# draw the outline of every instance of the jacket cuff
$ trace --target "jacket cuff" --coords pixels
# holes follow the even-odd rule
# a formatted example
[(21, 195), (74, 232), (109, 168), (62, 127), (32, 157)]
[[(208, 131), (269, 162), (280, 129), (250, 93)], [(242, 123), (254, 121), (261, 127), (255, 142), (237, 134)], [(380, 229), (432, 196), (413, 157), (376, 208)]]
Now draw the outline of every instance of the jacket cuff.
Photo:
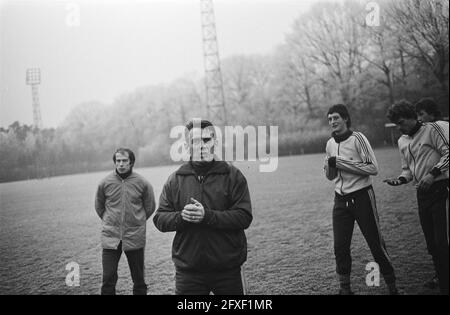
[(436, 167), (434, 167), (430, 172), (431, 175), (436, 178), (438, 176), (442, 174), (440, 173), (442, 173), (440, 169)]
[(336, 168), (336, 156), (333, 156), (329, 158), (328, 161), (328, 166), (331, 167)]
[(405, 177), (401, 176), (399, 176), (398, 179), (400, 180), (401, 184), (406, 184), (407, 183), (407, 179)]
[(181, 217), (181, 212), (178, 212), (176, 217), (175, 220), (176, 229), (179, 230), (183, 228), (185, 226), (187, 222), (183, 220), (182, 215)]
[(207, 225), (210, 225), (211, 221), (210, 223), (213, 213), (212, 215), (212, 211), (208, 209), (204, 209), (204, 214), (203, 223)]

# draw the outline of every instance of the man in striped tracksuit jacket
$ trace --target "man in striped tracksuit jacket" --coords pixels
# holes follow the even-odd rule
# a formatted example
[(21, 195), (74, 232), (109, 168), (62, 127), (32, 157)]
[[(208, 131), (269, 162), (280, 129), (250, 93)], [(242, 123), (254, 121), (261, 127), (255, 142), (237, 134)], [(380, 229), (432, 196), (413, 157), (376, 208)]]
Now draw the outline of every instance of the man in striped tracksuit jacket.
[(449, 126), (447, 122), (441, 121), (432, 122), (424, 124), (418, 121), (414, 107), (408, 102), (403, 100), (391, 106), (388, 111), (387, 116), (396, 125), (403, 134), (398, 141), (398, 145), (401, 155), (402, 172), (397, 178), (385, 180), (390, 185), (395, 186), (405, 184), (412, 181), (416, 184), (420, 223), (422, 227), (426, 242), (428, 251), (432, 257), (438, 278), (441, 294), (449, 295), (449, 262), (448, 221), (449, 171)]
[(374, 153), (366, 137), (362, 133), (350, 131), (351, 121), (346, 105), (339, 104), (331, 107), (328, 112), (328, 120), (332, 130), (332, 137), (326, 144), (326, 158), (324, 168), (327, 178), (335, 182), (335, 195), (333, 213), (334, 248), (336, 263), (336, 271), (339, 278), (340, 287), (339, 294), (353, 294), (350, 285), (350, 277), (352, 261), (350, 249), (355, 219), (366, 240), (375, 260), (378, 265), (391, 294), (398, 294), (395, 282), (395, 273), (381, 234), (374, 192), (372, 186), (371, 176), (378, 175), (378, 166)]

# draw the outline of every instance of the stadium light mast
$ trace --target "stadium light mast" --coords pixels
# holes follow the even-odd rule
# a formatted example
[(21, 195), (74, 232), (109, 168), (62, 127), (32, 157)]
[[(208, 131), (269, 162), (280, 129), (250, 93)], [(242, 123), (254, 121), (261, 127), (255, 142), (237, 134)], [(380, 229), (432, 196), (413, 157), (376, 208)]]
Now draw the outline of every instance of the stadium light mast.
[(201, 0), (201, 6), (202, 33), (203, 41), (204, 64), (205, 72), (206, 97), (207, 105), (207, 118), (213, 120), (215, 124), (225, 126), (227, 122), (226, 115), (223, 82), (220, 65), (220, 62), (216, 32), (215, 19), (212, 0)]
[(31, 85), (32, 91), (32, 102), (33, 112), (34, 126), (39, 129), (42, 129), (42, 121), (40, 107), (38, 87), (41, 81), (41, 75), (40, 68), (29, 68), (26, 72), (26, 84)]

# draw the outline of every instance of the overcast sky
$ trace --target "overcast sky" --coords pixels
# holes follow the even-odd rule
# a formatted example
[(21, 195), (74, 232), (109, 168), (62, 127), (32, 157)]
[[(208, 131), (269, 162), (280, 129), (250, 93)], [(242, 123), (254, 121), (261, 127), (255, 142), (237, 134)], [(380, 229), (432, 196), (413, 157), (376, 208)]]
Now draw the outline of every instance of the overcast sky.
[[(31, 88), (25, 84), (26, 69), (30, 67), (41, 67), (42, 81), (39, 88), (42, 118), (44, 127), (55, 127), (60, 124), (72, 108), (81, 102), (94, 100), (109, 104), (118, 96), (142, 86), (169, 82), (186, 74), (203, 75), (203, 60), (200, 13), (200, 0), (167, 0), (101, 1), (97, 0), (83, 1), (10, 1), (0, 0), (0, 126), (6, 127), (16, 120), (26, 124), (32, 124)], [(214, 0), (214, 6), (221, 59), (235, 54), (270, 53), (277, 45), (282, 43), (295, 18), (308, 9), (315, 0)]]

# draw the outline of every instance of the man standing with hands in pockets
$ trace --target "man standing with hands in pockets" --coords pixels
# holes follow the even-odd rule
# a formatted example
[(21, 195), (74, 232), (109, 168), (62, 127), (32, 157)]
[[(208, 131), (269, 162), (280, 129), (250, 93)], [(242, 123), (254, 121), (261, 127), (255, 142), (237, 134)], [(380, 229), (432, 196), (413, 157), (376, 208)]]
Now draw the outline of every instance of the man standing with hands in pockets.
[(210, 121), (195, 119), (186, 125), (186, 142), (190, 155), (190, 161), (185, 163), (169, 177), (162, 191), (157, 211), (153, 219), (156, 227), (163, 232), (176, 232), (173, 242), (172, 255), (176, 270), (175, 283), (176, 295), (206, 295), (212, 292), (217, 295), (241, 295), (245, 293), (240, 268), (247, 258), (247, 242), (244, 230), (248, 228), (252, 221), (251, 201), (246, 179), (237, 168), (224, 161), (219, 161), (214, 154), (214, 148), (217, 143), (215, 128)]

